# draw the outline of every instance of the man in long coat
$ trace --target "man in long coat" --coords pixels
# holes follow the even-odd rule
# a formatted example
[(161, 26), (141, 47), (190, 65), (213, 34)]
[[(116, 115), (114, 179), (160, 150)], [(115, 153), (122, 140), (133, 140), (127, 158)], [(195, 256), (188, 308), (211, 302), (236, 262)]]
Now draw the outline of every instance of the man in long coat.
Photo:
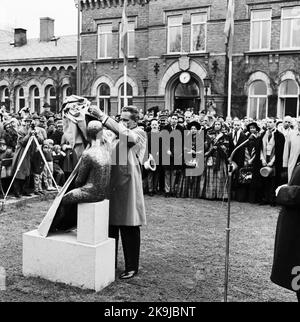
[(275, 206), (275, 192), (276, 188), (280, 185), (281, 181), (281, 175), (283, 164), (283, 153), (285, 142), (285, 137), (281, 132), (276, 129), (276, 120), (270, 117), (267, 121), (267, 130), (261, 134), (261, 150), (260, 157), (263, 167), (267, 166), (273, 168), (274, 170), (270, 176), (266, 178), (262, 178), (262, 183), (261, 192), (264, 197), (261, 204), (265, 204), (269, 203), (271, 206)]
[[(34, 130), (31, 126), (33, 119), (29, 115), (25, 120), (25, 126), (21, 127), (18, 131), (18, 138), (17, 145), (12, 164), (12, 174), (14, 174), (21, 160), (26, 148), (27, 144), (29, 140), (32, 135), (36, 135), (37, 138), (40, 144), (44, 141), (41, 132)], [(14, 192), (16, 197), (20, 197), (20, 193), (26, 196), (30, 195), (29, 190), (28, 192), (31, 170), (31, 159), (36, 147), (35, 141), (29, 148), (25, 156), (17, 174), (14, 183)]]
[(119, 231), (121, 236), (125, 261), (125, 270), (120, 276), (121, 279), (128, 279), (134, 277), (138, 272), (139, 266), (140, 244), (140, 226), (145, 225), (146, 220), (142, 181), (141, 166), (146, 149), (147, 139), (146, 133), (137, 125), (139, 112), (136, 106), (128, 106), (123, 108), (121, 116), (121, 122), (119, 123), (105, 115), (102, 111), (94, 107), (89, 108), (89, 113), (100, 120), (106, 128), (112, 131), (118, 136), (119, 140), (113, 152), (113, 161), (111, 173), (111, 187), (109, 225), (109, 236), (116, 239), (116, 251), (118, 247)]
[(286, 138), (285, 146), (284, 149), (283, 162), (283, 166), (284, 168), (288, 167), (288, 180), (290, 180), (300, 154), (300, 118), (298, 118), (297, 121), (298, 128), (291, 132)]
[(292, 177), (288, 185), (281, 186), (277, 190), (277, 204), (282, 206), (282, 208), (278, 218), (276, 231), (274, 255), (271, 277), (271, 281), (280, 286), (293, 291), (296, 292), (299, 303), (300, 301), (300, 222), (300, 165), (296, 166), (296, 167)]

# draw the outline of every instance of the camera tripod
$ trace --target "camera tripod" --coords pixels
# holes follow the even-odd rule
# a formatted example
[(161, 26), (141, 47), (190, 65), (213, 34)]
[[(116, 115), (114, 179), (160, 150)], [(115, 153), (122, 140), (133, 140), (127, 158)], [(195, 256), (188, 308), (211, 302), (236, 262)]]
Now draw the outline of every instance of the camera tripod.
[(49, 171), (51, 178), (55, 185), (55, 187), (59, 192), (59, 189), (54, 178), (47, 162), (44, 155), (40, 145), (35, 135), (33, 133), (28, 141), (24, 151), (20, 160), (18, 164), (15, 172), (8, 189), (4, 197), (3, 203), (5, 204), (6, 199), (16, 177), (26, 156), (31, 145), (33, 141), (35, 142), (38, 150), (48, 171)]

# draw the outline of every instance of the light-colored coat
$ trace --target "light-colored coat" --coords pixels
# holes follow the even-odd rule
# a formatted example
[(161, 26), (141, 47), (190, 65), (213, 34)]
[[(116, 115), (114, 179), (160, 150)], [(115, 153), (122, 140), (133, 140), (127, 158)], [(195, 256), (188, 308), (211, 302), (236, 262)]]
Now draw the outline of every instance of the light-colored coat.
[(290, 181), (297, 162), (297, 160), (300, 154), (300, 131), (296, 130), (291, 132), (291, 133), (286, 139), (284, 150), (283, 159), (283, 167), (287, 167), (288, 169), (288, 180)]
[(109, 129), (119, 136), (119, 141), (113, 150), (111, 174), (110, 216), (109, 224), (115, 226), (140, 226), (146, 224), (146, 217), (142, 181), (141, 165), (146, 149), (147, 135), (141, 128), (128, 129), (123, 125), (108, 117), (104, 125)]

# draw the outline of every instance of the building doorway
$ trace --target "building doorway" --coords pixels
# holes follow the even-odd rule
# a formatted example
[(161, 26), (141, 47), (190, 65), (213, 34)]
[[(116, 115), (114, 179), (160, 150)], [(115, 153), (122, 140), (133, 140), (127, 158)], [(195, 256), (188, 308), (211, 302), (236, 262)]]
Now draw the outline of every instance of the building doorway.
[(200, 89), (198, 85), (194, 79), (193, 78), (186, 84), (180, 83), (179, 80), (175, 86), (174, 97), (174, 110), (179, 109), (183, 111), (190, 109), (197, 113), (199, 112), (201, 104)]

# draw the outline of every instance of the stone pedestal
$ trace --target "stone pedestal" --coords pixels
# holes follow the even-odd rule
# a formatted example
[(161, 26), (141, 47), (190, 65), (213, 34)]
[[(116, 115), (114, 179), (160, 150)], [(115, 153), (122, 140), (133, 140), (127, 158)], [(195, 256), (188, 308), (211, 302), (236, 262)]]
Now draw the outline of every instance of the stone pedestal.
[(62, 234), (53, 234), (45, 238), (40, 235), (37, 230), (23, 234), (23, 272), (24, 276), (31, 276), (44, 278), (55, 282), (59, 282), (86, 289), (91, 289), (98, 292), (107, 286), (115, 280), (115, 240), (108, 238), (108, 220), (109, 202), (107, 200), (99, 203), (78, 205), (78, 221), (77, 234), (73, 232)]

